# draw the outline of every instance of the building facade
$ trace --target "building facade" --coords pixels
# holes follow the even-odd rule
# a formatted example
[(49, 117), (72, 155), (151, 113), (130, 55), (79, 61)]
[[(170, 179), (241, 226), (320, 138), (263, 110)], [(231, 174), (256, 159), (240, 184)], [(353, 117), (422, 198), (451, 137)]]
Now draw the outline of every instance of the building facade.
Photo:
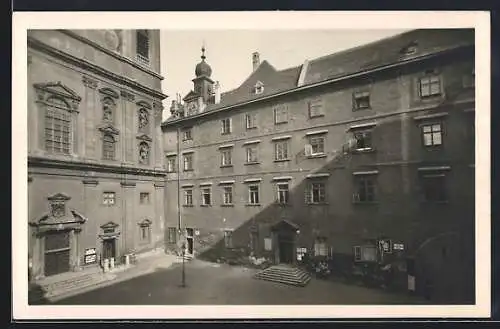
[(165, 172), (163, 166), (163, 153), (161, 125), (162, 101), (166, 96), (161, 92), (160, 57), (160, 35), (158, 30), (29, 30), (28, 35), (28, 192), (30, 280), (92, 266), (99, 266), (104, 259), (113, 259), (115, 264), (122, 262), (126, 254), (135, 253), (163, 246), (164, 194)]
[[(474, 70), (474, 30), (415, 30), (363, 46), (304, 62), (299, 66), (279, 71), (266, 61), (261, 62), (258, 53), (252, 54), (253, 73), (237, 88), (221, 95), (218, 84), (211, 80), (212, 71), (203, 56), (195, 71), (194, 90), (185, 99), (172, 102), (172, 115), (163, 125), (167, 175), (166, 203), (167, 243), (174, 251), (180, 239), (186, 242), (187, 252), (213, 259), (239, 254), (265, 257), (276, 263), (289, 263), (301, 258), (304, 253), (315, 256), (345, 256), (349, 259), (365, 260), (375, 256), (373, 245), (382, 241), (386, 259), (410, 259), (418, 291), (422, 293), (434, 286), (434, 299), (445, 298), (470, 302), (474, 289), (474, 130), (475, 96)], [(209, 85), (200, 89), (200, 80)]]

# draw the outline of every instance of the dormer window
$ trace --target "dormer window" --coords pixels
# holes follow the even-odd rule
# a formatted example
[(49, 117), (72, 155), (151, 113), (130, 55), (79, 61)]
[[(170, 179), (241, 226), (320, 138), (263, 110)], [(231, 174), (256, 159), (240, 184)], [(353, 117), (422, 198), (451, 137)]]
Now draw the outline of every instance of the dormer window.
[(403, 55), (411, 55), (416, 53), (418, 48), (418, 43), (414, 41), (409, 44), (401, 49), (400, 53)]
[(262, 94), (264, 91), (264, 86), (262, 82), (260, 81), (258, 81), (254, 87), (254, 93), (257, 94)]

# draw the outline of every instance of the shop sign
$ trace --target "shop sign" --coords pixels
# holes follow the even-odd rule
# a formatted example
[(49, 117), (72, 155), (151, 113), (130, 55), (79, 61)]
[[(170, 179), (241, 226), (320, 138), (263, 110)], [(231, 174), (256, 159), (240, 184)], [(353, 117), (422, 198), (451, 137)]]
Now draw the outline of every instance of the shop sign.
[(264, 247), (266, 251), (271, 251), (272, 249), (272, 239), (270, 238), (264, 238)]
[(91, 264), (96, 262), (97, 261), (97, 257), (96, 248), (87, 248), (89, 249), (85, 249), (84, 256), (84, 263), (87, 264)]
[(400, 243), (394, 243), (393, 245), (393, 249), (396, 250), (404, 250), (404, 244)]

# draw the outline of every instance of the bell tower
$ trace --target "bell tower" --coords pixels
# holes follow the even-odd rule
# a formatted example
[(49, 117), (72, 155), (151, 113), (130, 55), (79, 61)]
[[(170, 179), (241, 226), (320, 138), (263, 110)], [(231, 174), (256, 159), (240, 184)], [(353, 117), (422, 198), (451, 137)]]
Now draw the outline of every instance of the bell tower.
[(211, 78), (212, 70), (209, 64), (204, 60), (206, 59), (205, 52), (205, 46), (201, 47), (202, 53), (201, 57), (202, 61), (196, 65), (195, 72), (196, 77), (192, 80), (194, 84), (194, 92), (200, 96), (205, 104), (209, 103), (213, 103), (214, 97), (214, 82)]

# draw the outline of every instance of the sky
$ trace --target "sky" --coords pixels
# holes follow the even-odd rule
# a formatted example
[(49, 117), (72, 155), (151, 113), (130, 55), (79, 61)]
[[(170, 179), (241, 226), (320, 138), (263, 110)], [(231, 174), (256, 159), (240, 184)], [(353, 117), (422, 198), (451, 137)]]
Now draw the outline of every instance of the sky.
[(212, 67), (212, 80), (219, 81), (222, 93), (238, 87), (252, 73), (252, 52), (259, 52), (261, 61), (266, 60), (278, 70), (299, 65), (307, 59), (312, 59), (371, 42), (407, 31), (408, 30), (384, 30), (380, 29), (360, 30), (307, 30), (161, 30), (161, 72), (165, 79), (162, 82), (162, 90), (168, 97), (165, 101), (164, 120), (170, 115), (169, 109), (172, 100), (175, 100), (177, 92), (183, 97), (193, 88), (192, 80), (195, 76), (195, 65), (201, 61), (201, 49), (204, 43), (206, 50), (206, 62)]

